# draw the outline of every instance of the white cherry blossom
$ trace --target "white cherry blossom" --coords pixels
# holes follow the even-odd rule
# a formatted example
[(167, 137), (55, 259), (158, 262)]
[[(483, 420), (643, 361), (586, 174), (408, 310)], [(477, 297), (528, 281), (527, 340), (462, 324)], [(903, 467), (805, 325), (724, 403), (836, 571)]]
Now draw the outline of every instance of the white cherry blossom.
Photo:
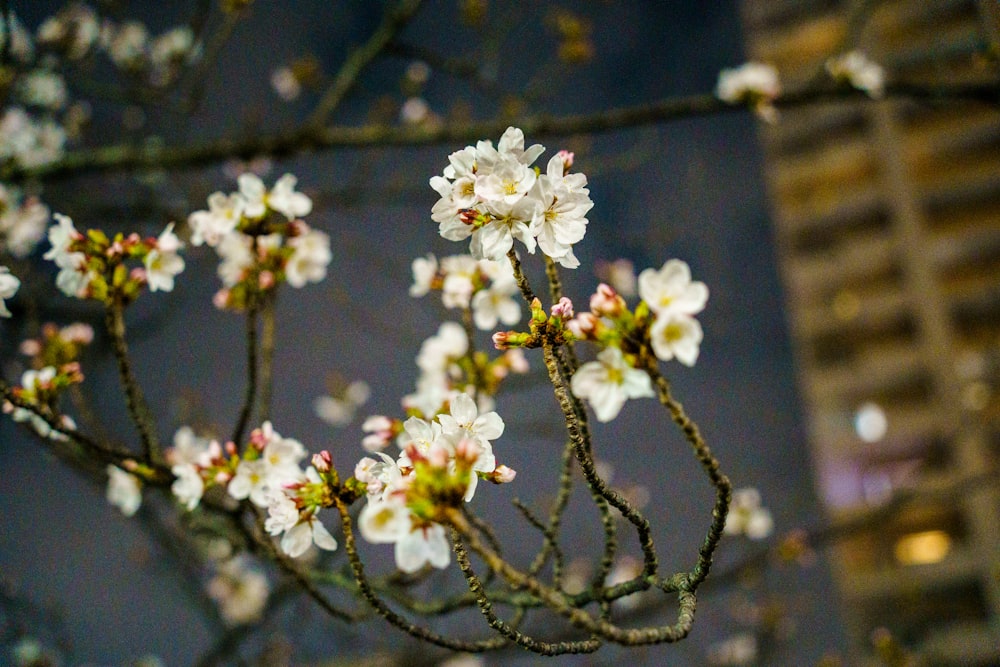
[(196, 467), (192, 464), (179, 464), (172, 466), (171, 471), (176, 478), (171, 487), (171, 491), (178, 500), (189, 511), (197, 507), (204, 492), (204, 483)]
[(10, 272), (6, 266), (0, 266), (0, 316), (10, 318), (11, 314), (4, 301), (13, 297), (16, 293), (20, 286), (20, 280)]
[(571, 390), (577, 397), (588, 400), (599, 422), (608, 422), (616, 417), (627, 399), (654, 396), (650, 378), (646, 373), (628, 365), (620, 349), (613, 347), (608, 347), (597, 355), (597, 360), (585, 363), (574, 374), (571, 381)]
[(395, 542), (395, 558), (397, 567), (404, 572), (413, 573), (421, 569), (427, 564), (439, 569), (446, 568), (450, 561), (451, 547), (447, 539), (444, 527), (439, 524), (433, 523), (426, 526), (413, 529)]
[(675, 358), (684, 365), (693, 366), (696, 362), (699, 355), (699, 347), (703, 337), (703, 333), (700, 323), (695, 319), (689, 316), (680, 314), (665, 315), (658, 315), (650, 330), (650, 338), (654, 353), (661, 360), (668, 361)]
[(146, 268), (148, 284), (150, 291), (172, 291), (174, 287), (174, 277), (184, 270), (185, 266), (184, 260), (178, 254), (181, 243), (173, 231), (174, 223), (170, 223), (157, 239), (157, 246), (146, 255), (144, 262)]
[(313, 544), (322, 549), (331, 551), (336, 550), (338, 545), (336, 541), (315, 515), (311, 515), (301, 521), (297, 525), (286, 531), (280, 542), (281, 549), (292, 558), (296, 558), (300, 556)]
[(119, 508), (126, 517), (132, 517), (141, 505), (141, 483), (136, 476), (110, 464), (107, 466), (108, 482), (106, 496), (108, 502)]
[(190, 214), (188, 218), (188, 223), (192, 230), (191, 243), (196, 246), (206, 244), (213, 247), (218, 245), (222, 239), (235, 230), (245, 212), (248, 207), (248, 200), (238, 192), (228, 195), (217, 191), (209, 196), (208, 201), (209, 209), (197, 211)]
[(294, 250), (285, 267), (286, 278), (289, 285), (296, 288), (304, 287), (308, 283), (316, 283), (321, 281), (325, 278), (328, 266), (332, 258), (329, 236), (322, 231), (311, 229), (304, 234), (289, 239), (288, 246)]
[(641, 272), (638, 278), (638, 290), (640, 296), (659, 317), (665, 317), (673, 315), (696, 315), (704, 309), (709, 294), (707, 286), (703, 282), (691, 280), (690, 267), (680, 259), (670, 259), (658, 271), (650, 268)]

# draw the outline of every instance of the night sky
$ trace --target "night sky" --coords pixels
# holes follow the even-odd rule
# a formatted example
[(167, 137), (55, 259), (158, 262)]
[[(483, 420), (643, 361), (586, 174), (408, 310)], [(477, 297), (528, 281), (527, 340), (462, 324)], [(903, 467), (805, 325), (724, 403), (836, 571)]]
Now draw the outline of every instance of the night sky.
[[(526, 137), (547, 147), (542, 161), (561, 148), (573, 149), (594, 201), (587, 237), (576, 249), (582, 268), (563, 273), (566, 293), (582, 305), (596, 284), (594, 262), (626, 257), (640, 270), (679, 256), (712, 291), (701, 320), (706, 334), (694, 369), (671, 363), (661, 367), (736, 485), (759, 487), (780, 533), (821, 522), (798, 405), (754, 118), (738, 112), (585, 138)], [(461, 144), (425, 148), (327, 151), (272, 165), (266, 183), (290, 170), (317, 205), (306, 221), (332, 235), (334, 258), (326, 282), (280, 295), (273, 419), (276, 431), (302, 441), (311, 452), (329, 448), (342, 471), (362, 457), (359, 422), (339, 431), (322, 423), (311, 410), (330, 373), (367, 381), (374, 391), (364, 413), (399, 414), (399, 397), (413, 390), (416, 351), (447, 313), (430, 296), (418, 301), (407, 296), (413, 257), (465, 253), (467, 247), (440, 239), (429, 212), (437, 196), (426, 184)], [(136, 520), (125, 519), (95, 487), (45, 454), (5, 419), (0, 424), (0, 508), (0, 574), (17, 593), (61, 614), (55, 629), (71, 650), (70, 664), (123, 665), (146, 654), (159, 655), (167, 665), (190, 665), (211, 643), (216, 629), (190, 605), (191, 576), (178, 573)], [(518, 12), (519, 3), (495, 2), (490, 17), (508, 28), (495, 71), (497, 88), (509, 91), (544, 90), (528, 111), (575, 113), (660, 100), (669, 95), (711, 91), (719, 70), (744, 60), (735, 3), (593, 2), (561, 3), (591, 20), (595, 58), (573, 68), (557, 63), (551, 30)], [(382, 3), (258, 2), (234, 34), (217, 73), (209, 78), (204, 106), (192, 120), (153, 110), (142, 132), (159, 131), (171, 145), (219, 134), (288, 127), (307, 114), (315, 93), (287, 105), (270, 92), (266, 75), (276, 66), (312, 51), (328, 73), (377, 25)], [(241, 404), (245, 373), (241, 316), (214, 310), (210, 298), (218, 287), (212, 251), (192, 248), (175, 292), (145, 296), (128, 315), (138, 372), (165, 441), (191, 417), (229, 429)], [(776, 566), (761, 580), (704, 591), (692, 637), (677, 645), (627, 651), (610, 646), (589, 658), (566, 658), (566, 664), (703, 664), (710, 645), (747, 629), (744, 603), (779, 598), (791, 616), (767, 661), (771, 664), (809, 664), (844, 647), (831, 582), (821, 561), (812, 567)], [(709, 521), (713, 493), (683, 441), (654, 401), (630, 401), (617, 421), (594, 427), (597, 456), (615, 466), (614, 483), (646, 485), (664, 568), (689, 568)], [(515, 381), (496, 407), (508, 426), (495, 451), (518, 472), (516, 483), (478, 494), (473, 509), (497, 521), (513, 558), (537, 547), (508, 503), (515, 496), (538, 507), (555, 489), (562, 426), (538, 355), (528, 355), (535, 373)], [(103, 224), (92, 216), (96, 199), (119, 211), (139, 202), (156, 204), (131, 225), (147, 234), (202, 207), (209, 192), (236, 188), (220, 165), (200, 171), (157, 175), (154, 182), (131, 176), (92, 177), (47, 188), (44, 201), (85, 228)], [(378, 620), (347, 628), (304, 599), (289, 604), (264, 634), (273, 634), (282, 620), (302, 626), (292, 634), (296, 662), (362, 653), (373, 644), (414, 648), (408, 639)], [(405, 42), (444, 53), (461, 55), (476, 34), (455, 21), (454, 2), (429, 2), (403, 36)], [(375, 64), (334, 120), (360, 124), (383, 96), (402, 103), (397, 83), (410, 59), (386, 57)], [(122, 412), (109, 351), (96, 349), (83, 362), (90, 390), (102, 410)], [(441, 114), (470, 92), (463, 82), (434, 72), (424, 96)], [(570, 518), (566, 550), (594, 549), (600, 534), (595, 517), (584, 508)], [(96, 105), (94, 137), (109, 139), (121, 132), (114, 108)], [(140, 15), (155, 33), (176, 23), (183, 14), (164, 9)], [(730, 539), (720, 548), (720, 572), (755, 546)], [(29, 27), (57, 3), (11, 2)], [(469, 105), (476, 117), (487, 117), (502, 101), (477, 90)], [(5, 378), (19, 377), (10, 325), (3, 339)], [(515, 649), (486, 659), (490, 665), (538, 660)], [(372, 562), (388, 565), (389, 548), (365, 547)], [(128, 443), (135, 438), (120, 418), (109, 429)], [(633, 536), (622, 537), (622, 550), (639, 555)], [(455, 566), (440, 581), (458, 583)], [(487, 630), (473, 616), (473, 635)]]

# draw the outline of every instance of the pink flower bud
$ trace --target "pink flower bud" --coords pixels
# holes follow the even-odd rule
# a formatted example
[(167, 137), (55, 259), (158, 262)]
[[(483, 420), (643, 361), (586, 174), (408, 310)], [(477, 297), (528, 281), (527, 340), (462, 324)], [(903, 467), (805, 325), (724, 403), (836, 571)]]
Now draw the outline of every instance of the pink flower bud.
[(551, 307), (551, 316), (561, 318), (559, 319), (567, 320), (573, 317), (574, 313), (572, 301), (568, 298), (564, 296), (555, 304)]
[(312, 456), (312, 465), (318, 472), (323, 473), (329, 472), (332, 466), (332, 458), (330, 454), (327, 450), (324, 450), (319, 453)]
[(566, 327), (576, 338), (584, 340), (595, 337), (596, 331), (600, 324), (599, 318), (591, 312), (579, 313), (574, 319), (567, 322)]
[(230, 290), (223, 288), (216, 292), (213, 297), (213, 305), (218, 309), (225, 309), (228, 304), (230, 296)]
[(504, 358), (511, 371), (518, 374), (525, 374), (530, 370), (530, 366), (522, 349), (510, 349), (505, 353)]
[(503, 484), (512, 482), (515, 478), (517, 472), (505, 465), (501, 464), (495, 468), (491, 476), (491, 481), (498, 484)]
[(130, 271), (129, 275), (129, 279), (137, 283), (143, 283), (147, 282), (146, 271), (143, 267), (135, 267)]
[(258, 277), (258, 283), (260, 288), (265, 290), (273, 286), (276, 281), (273, 272), (265, 270), (266, 271), (261, 271)]
[(456, 459), (463, 460), (471, 464), (475, 462), (482, 453), (483, 449), (479, 443), (472, 439), (464, 438), (456, 445), (455, 452)]
[(60, 337), (67, 341), (82, 344), (88, 344), (92, 342), (94, 337), (94, 328), (87, 324), (77, 322), (64, 327), (59, 333)]
[(479, 212), (472, 208), (467, 208), (459, 211), (459, 219), (464, 225), (474, 226), (479, 215)]
[(446, 468), (448, 464), (448, 453), (445, 448), (438, 446), (431, 446), (427, 454), (427, 459), (431, 466), (435, 468), (442, 469)]
[(574, 163), (574, 159), (575, 157), (574, 153), (566, 150), (560, 150), (556, 155), (562, 160), (564, 167), (564, 175), (569, 172)]
[(121, 468), (129, 472), (133, 472), (137, 470), (138, 466), (137, 462), (131, 459), (127, 459), (121, 463)]
[(492, 339), (495, 349), (500, 350), (508, 349), (508, 340), (512, 332), (506, 331), (498, 331), (493, 334)]
[(29, 356), (36, 356), (43, 350), (40, 342), (34, 339), (25, 339), (20, 345), (19, 349), (22, 354)]
[(624, 300), (613, 288), (605, 283), (600, 283), (596, 292), (590, 299), (590, 309), (594, 314), (607, 316), (613, 318), (620, 316), (626, 307)]

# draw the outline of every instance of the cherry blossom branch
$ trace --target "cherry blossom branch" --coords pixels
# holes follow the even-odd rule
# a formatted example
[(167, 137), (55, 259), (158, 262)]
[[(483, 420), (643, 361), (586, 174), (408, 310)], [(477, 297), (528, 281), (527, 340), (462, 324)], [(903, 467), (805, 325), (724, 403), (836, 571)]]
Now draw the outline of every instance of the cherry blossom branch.
[(355, 621), (364, 617), (356, 613), (352, 614), (339, 608), (321, 592), (305, 571), (301, 568), (290, 558), (278, 549), (264, 529), (264, 517), (258, 508), (252, 506), (249, 502), (244, 502), (245, 509), (253, 515), (253, 528), (245, 527), (245, 534), (269, 556), (279, 567), (293, 578), (301, 589), (305, 592), (330, 615), (341, 620), (349, 622)]
[(247, 306), (246, 321), (247, 367), (247, 378), (244, 399), (231, 440), (235, 443), (242, 443), (244, 435), (255, 403), (258, 383), (257, 374), (257, 331), (258, 297), (251, 297)]
[(106, 308), (106, 327), (110, 335), (119, 373), (119, 377), (125, 394), (127, 410), (139, 433), (143, 448), (144, 456), (147, 462), (158, 462), (163, 460), (151, 413), (145, 400), (140, 386), (133, 373), (125, 336), (124, 306), (117, 300)]
[(524, 608), (519, 608), (515, 614), (515, 619), (508, 623), (497, 616), (489, 596), (472, 568), (468, 553), (460, 540), (457, 532), (453, 530), (453, 548), (461, 570), (466, 578), (470, 591), (475, 595), (477, 603), (490, 628), (496, 631), (502, 636), (530, 651), (542, 655), (550, 656), (568, 654), (592, 653), (598, 650), (603, 643), (597, 638), (582, 641), (548, 642), (536, 639), (520, 631), (518, 627), (523, 616)]
[[(473, 142), (483, 136), (497, 135), (513, 123), (535, 136), (550, 137), (601, 133), (720, 113), (744, 112), (746, 107), (726, 104), (709, 93), (668, 98), (654, 103), (610, 109), (588, 114), (553, 115), (541, 113), (522, 117), (446, 123), (436, 127), (375, 124), (355, 126), (302, 127), (292, 131), (220, 139), (192, 145), (165, 146), (154, 144), (119, 144), (68, 152), (61, 160), (28, 169), (11, 162), (0, 169), (0, 181), (15, 183), (27, 180), (54, 181), (89, 173), (151, 169), (164, 170), (194, 169), (235, 158), (247, 160), (264, 154), (277, 159), (327, 149), (417, 146)], [(994, 104), (1000, 103), (1000, 85), (991, 82), (982, 84), (957, 84), (925, 86), (902, 83), (886, 86), (885, 97), (933, 104), (961, 100)], [(785, 94), (773, 103), (779, 110), (792, 109), (845, 100), (871, 102), (863, 92), (847, 88), (821, 88)]]
[(258, 408), (258, 414), (260, 422), (269, 421), (273, 387), (273, 364), (276, 340), (275, 294), (264, 294), (260, 312), (262, 325), (261, 334), (260, 385), (260, 396)]
[(716, 500), (712, 514), (713, 518), (704, 542), (699, 551), (698, 561), (690, 573), (689, 585), (695, 588), (706, 578), (711, 567), (714, 553), (722, 537), (731, 500), (732, 488), (728, 477), (720, 471), (720, 464), (704, 441), (696, 424), (688, 417), (680, 403), (673, 398), (668, 381), (659, 372), (654, 356), (647, 360), (647, 371), (656, 386), (658, 399), (669, 411), (674, 422), (682, 431), (694, 451), (696, 457), (716, 490)]
[(353, 574), (361, 595), (375, 611), (389, 623), (414, 637), (442, 647), (454, 650), (475, 653), (496, 649), (505, 644), (507, 639), (503, 637), (496, 637), (475, 641), (468, 641), (450, 638), (418, 625), (412, 623), (392, 610), (381, 600), (373, 589), (367, 577), (363, 564), (357, 551), (356, 540), (353, 531), (353, 521), (343, 500), (336, 498), (335, 503), (342, 520), (345, 548)]
[[(481, 541), (460, 511), (453, 509), (446, 510), (448, 520), (471, 550), (483, 559), (489, 567), (497, 571), (514, 587), (526, 589), (540, 598), (548, 608), (567, 619), (572, 625), (612, 642), (628, 646), (633, 646), (675, 642), (687, 636), (693, 623), (696, 600), (694, 592), (687, 587), (678, 591), (679, 603), (677, 622), (671, 625), (641, 628), (622, 628), (606, 619), (593, 617), (590, 613), (576, 606), (566, 594), (545, 585), (532, 576), (520, 571), (500, 557)], [(650, 584), (649, 577), (640, 581), (647, 588)], [(616, 588), (608, 589), (609, 596), (615, 594)]]

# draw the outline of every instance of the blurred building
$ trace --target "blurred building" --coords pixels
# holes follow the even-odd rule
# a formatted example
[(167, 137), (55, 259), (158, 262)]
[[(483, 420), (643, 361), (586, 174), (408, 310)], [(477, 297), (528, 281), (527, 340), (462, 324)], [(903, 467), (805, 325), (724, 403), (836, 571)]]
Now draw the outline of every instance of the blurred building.
[[(852, 641), (851, 665), (872, 662), (872, 631), (881, 627), (930, 665), (1000, 665), (1000, 478), (990, 472), (1000, 467), (1000, 108), (973, 102), (927, 103), (892, 99), (846, 102), (783, 112), (779, 124), (762, 128), (771, 199), (810, 442), (820, 494), (833, 521), (856, 526), (836, 541), (831, 556)], [(996, 0), (742, 0), (748, 57), (777, 66), (785, 91), (825, 80), (824, 62), (829, 57), (857, 47), (885, 67), (892, 82), (960, 84), (998, 80), (1000, 5)]]

